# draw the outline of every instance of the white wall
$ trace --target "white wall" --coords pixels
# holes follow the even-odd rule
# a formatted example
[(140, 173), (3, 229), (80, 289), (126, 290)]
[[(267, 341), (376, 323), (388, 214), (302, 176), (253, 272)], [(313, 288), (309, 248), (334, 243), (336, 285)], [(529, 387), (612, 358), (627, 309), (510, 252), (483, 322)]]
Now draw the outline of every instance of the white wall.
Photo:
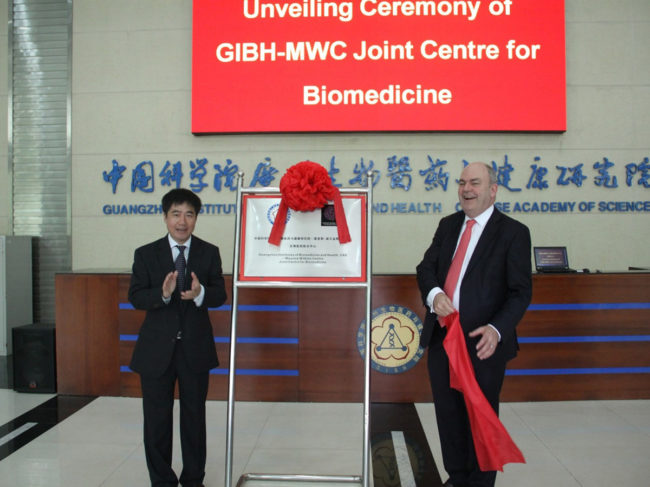
[(12, 235), (11, 218), (12, 208), (11, 206), (12, 196), (11, 174), (9, 170), (7, 133), (8, 107), (8, 34), (8, 5), (7, 0), (0, 0), (0, 134), (5, 134), (0, 139), (0, 235)]
[[(518, 195), (499, 188), (500, 201), (650, 201), (650, 190), (637, 185), (628, 189), (618, 171), (619, 188), (611, 189), (594, 186), (592, 164), (606, 157), (615, 162), (619, 172), (626, 163), (639, 162), (650, 155), (650, 3), (646, 0), (566, 0), (567, 90), (568, 129), (562, 134), (419, 133), (415, 134), (301, 134), (192, 136), (190, 130), (191, 70), (191, 0), (176, 0), (74, 0), (72, 155), (73, 199), (72, 215), (73, 269), (129, 269), (135, 247), (165, 234), (161, 216), (105, 216), (100, 209), (107, 203), (158, 203), (167, 188), (157, 187), (153, 194), (130, 193), (130, 171), (142, 160), (152, 160), (159, 171), (166, 160), (187, 162), (201, 156), (224, 166), (226, 157), (237, 163), (249, 182), (256, 164), (268, 156), (279, 171), (276, 185), (287, 167), (307, 158), (327, 165), (334, 154), (343, 179), (352, 178), (352, 167), (361, 159), (374, 160), (383, 173), (375, 192), (375, 202), (442, 202), (442, 214), (416, 215), (381, 214), (374, 217), (374, 273), (413, 273), (434, 232), (439, 217), (454, 211), (456, 188), (426, 192), (420, 184), (407, 193), (390, 189), (385, 178), (387, 157), (409, 155), (414, 173), (424, 166), (427, 155), (448, 160), (447, 169), (455, 180), (462, 169), (462, 159), (503, 162), (504, 153), (516, 169), (511, 186), (524, 188)], [(572, 267), (622, 271), (630, 265), (650, 265), (647, 242), (650, 235), (650, 213), (577, 212), (562, 214), (512, 214), (530, 227), (534, 245), (568, 245)], [(589, 179), (582, 188), (553, 186), (543, 192), (525, 189), (535, 156), (551, 168), (583, 164)], [(233, 216), (201, 215), (195, 233), (221, 246), (225, 272), (232, 272)], [(115, 196), (101, 176), (115, 158), (128, 168)], [(206, 189), (200, 195), (205, 203), (235, 203), (234, 193)]]

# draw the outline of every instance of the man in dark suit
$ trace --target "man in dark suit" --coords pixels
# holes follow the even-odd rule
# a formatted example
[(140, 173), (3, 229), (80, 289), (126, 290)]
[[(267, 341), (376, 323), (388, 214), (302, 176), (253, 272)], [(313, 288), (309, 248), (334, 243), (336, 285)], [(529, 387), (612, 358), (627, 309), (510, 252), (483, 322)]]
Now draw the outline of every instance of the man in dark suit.
[[(220, 306), (226, 299), (219, 248), (192, 235), (201, 206), (200, 198), (188, 189), (173, 189), (162, 198), (162, 206), (168, 235), (135, 250), (129, 294), (129, 300), (136, 309), (147, 310), (130, 363), (131, 369), (140, 374), (143, 401), (145, 454), (152, 486), (189, 486), (201, 486), (205, 474), (206, 454), (206, 402), (210, 370), (218, 365), (213, 333), (207, 308)], [(180, 428), (183, 468), (178, 478), (171, 466), (174, 392), (177, 381), (180, 402)]]
[[(445, 469), (450, 477), (444, 485), (456, 487), (495, 486), (496, 472), (480, 472), (472, 439), (469, 421), (462, 394), (449, 386), (449, 361), (442, 343), (448, 330), (440, 326), (437, 317), (445, 317), (457, 309), (477, 382), (489, 403), (498, 415), (499, 396), (505, 374), (506, 362), (516, 356), (518, 346), (515, 328), (527, 309), (532, 296), (530, 234), (526, 226), (503, 214), (494, 207), (498, 187), (494, 170), (488, 165), (481, 163), (470, 163), (462, 172), (459, 183), (458, 196), (463, 211), (446, 217), (440, 221), (431, 244), (417, 268), (418, 285), (427, 310), (422, 337), (422, 346), (428, 346), (428, 366)], [(449, 289), (450, 283), (445, 284), (456, 249), (460, 246), (460, 237), (469, 225), (465, 259), (459, 260), (460, 274), (456, 285)]]

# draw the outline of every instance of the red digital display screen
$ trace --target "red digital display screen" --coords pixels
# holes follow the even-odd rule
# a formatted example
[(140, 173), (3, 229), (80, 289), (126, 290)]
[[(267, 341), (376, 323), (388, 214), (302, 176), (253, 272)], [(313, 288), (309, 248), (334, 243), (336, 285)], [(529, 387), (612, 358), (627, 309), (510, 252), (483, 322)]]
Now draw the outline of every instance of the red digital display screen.
[(312, 0), (193, 0), (192, 109), (192, 133), (400, 131), (564, 131), (566, 127), (564, 0), (480, 0), (472, 1), (362, 0), (340, 1)]

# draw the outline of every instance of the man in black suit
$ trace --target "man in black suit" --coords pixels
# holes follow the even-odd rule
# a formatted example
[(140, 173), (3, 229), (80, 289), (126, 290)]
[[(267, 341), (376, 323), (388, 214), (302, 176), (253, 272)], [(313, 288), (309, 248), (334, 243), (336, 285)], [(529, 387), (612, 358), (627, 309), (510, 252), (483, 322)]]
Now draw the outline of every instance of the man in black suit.
[[(471, 163), (464, 168), (460, 177), (458, 195), (462, 210), (441, 220), (430, 245), (417, 269), (418, 285), (427, 310), (422, 337), (422, 346), (428, 346), (428, 366), (445, 469), (450, 477), (444, 485), (456, 487), (495, 486), (496, 471), (480, 472), (472, 439), (468, 416), (462, 394), (449, 386), (449, 361), (442, 343), (448, 330), (440, 326), (438, 319), (458, 310), (461, 324), (476, 379), (482, 391), (494, 410), (498, 415), (499, 397), (505, 374), (506, 362), (516, 356), (518, 346), (515, 328), (527, 309), (532, 296), (530, 234), (526, 226), (503, 214), (494, 207), (498, 187), (494, 170), (485, 163)], [(443, 291), (453, 257), (469, 220), (475, 220), (469, 226), (470, 239), (457, 283), (453, 290)]]
[[(173, 189), (162, 198), (162, 207), (169, 235), (135, 250), (129, 294), (129, 300), (136, 309), (147, 310), (130, 363), (131, 369), (140, 374), (143, 401), (145, 454), (152, 486), (189, 486), (201, 486), (205, 474), (206, 454), (206, 402), (210, 370), (218, 365), (212, 327), (207, 308), (220, 306), (226, 299), (219, 248), (192, 235), (202, 202), (195, 193), (186, 189)], [(174, 393), (176, 381), (178, 385), (180, 408), (180, 428), (183, 468), (179, 478), (171, 468)]]

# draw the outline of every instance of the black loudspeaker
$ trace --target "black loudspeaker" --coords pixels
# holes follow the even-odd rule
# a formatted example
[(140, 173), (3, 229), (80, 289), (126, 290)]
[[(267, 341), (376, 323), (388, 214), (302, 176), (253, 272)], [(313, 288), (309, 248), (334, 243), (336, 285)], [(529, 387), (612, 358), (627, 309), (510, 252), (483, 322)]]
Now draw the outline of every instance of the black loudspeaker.
[(32, 392), (51, 393), (56, 392), (55, 327), (51, 324), (33, 324), (12, 328), (13, 352), (13, 390), (20, 392)]

